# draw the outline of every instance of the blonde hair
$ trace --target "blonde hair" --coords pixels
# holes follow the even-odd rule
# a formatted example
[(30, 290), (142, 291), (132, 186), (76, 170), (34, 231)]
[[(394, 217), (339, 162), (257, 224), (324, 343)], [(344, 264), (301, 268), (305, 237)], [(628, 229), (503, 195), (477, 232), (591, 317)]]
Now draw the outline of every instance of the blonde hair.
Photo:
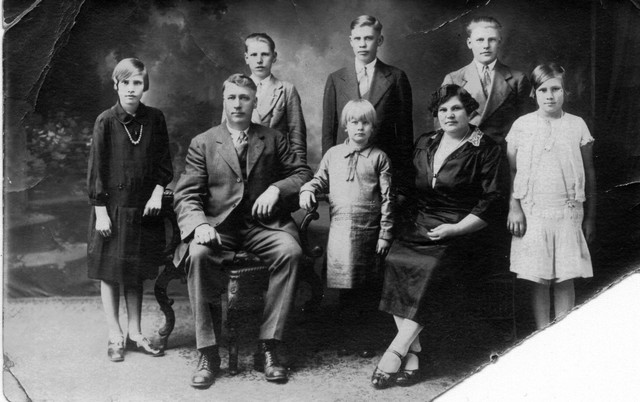
[(364, 99), (350, 100), (342, 110), (341, 119), (341, 123), (344, 128), (346, 128), (349, 121), (353, 120), (369, 122), (375, 129), (377, 121), (377, 115), (374, 106), (368, 101)]
[(368, 15), (361, 15), (352, 21), (350, 25), (351, 31), (357, 27), (366, 26), (370, 26), (380, 35), (382, 30), (382, 25), (379, 20), (375, 17)]
[(143, 76), (143, 80), (144, 84), (143, 91), (147, 91), (149, 88), (149, 80), (147, 71), (145, 66), (143, 62), (136, 58), (127, 58), (120, 61), (116, 66), (112, 74), (112, 79), (116, 88), (117, 88), (119, 82), (127, 79), (133, 75), (139, 74)]

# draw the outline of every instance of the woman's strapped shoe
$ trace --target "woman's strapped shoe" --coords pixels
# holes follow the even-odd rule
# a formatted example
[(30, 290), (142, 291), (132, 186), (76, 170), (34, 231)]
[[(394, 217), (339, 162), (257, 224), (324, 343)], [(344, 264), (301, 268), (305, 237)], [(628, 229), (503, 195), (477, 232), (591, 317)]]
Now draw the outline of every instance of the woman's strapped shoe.
[[(403, 368), (398, 374), (396, 378), (396, 384), (400, 386), (410, 386), (416, 384), (420, 379), (420, 368), (416, 369), (408, 370)], [(418, 352), (408, 351), (407, 356), (411, 354), (415, 356), (419, 359)]]
[(146, 337), (142, 337), (135, 340), (128, 338), (127, 341), (127, 346), (132, 348), (137, 351), (156, 357), (163, 356), (165, 351), (152, 345)]
[(108, 355), (109, 359), (113, 362), (120, 362), (124, 360), (124, 337), (113, 339), (109, 339), (108, 344)]
[[(392, 373), (388, 373), (381, 370), (376, 366), (371, 378), (371, 383), (374, 388), (379, 389), (384, 389), (389, 387), (395, 385), (397, 376), (399, 371)], [(402, 361), (403, 357), (400, 353), (392, 349), (388, 349), (387, 352), (393, 353)]]

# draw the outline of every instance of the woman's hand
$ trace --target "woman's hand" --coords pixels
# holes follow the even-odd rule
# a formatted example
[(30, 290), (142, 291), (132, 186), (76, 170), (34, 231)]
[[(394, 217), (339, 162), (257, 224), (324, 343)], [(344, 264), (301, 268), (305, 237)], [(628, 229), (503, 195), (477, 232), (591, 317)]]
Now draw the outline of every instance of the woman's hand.
[(300, 193), (299, 200), (299, 204), (301, 208), (307, 210), (305, 211), (310, 211), (316, 204), (316, 200), (315, 195), (313, 192), (309, 191), (302, 191), (304, 192)]
[(164, 188), (157, 184), (151, 196), (144, 207), (143, 216), (159, 216), (162, 206), (162, 199)]
[(595, 220), (590, 218), (585, 218), (582, 224), (582, 228), (585, 238), (588, 243), (590, 243), (594, 240), (595, 240), (596, 229)]
[(459, 235), (459, 228), (457, 224), (442, 224), (427, 232), (427, 236), (430, 240), (435, 241), (439, 241)]
[(111, 221), (108, 214), (106, 207), (102, 206), (95, 206), (96, 218), (95, 229), (102, 237), (110, 237), (112, 233), (112, 228)]
[(513, 236), (520, 237), (524, 236), (526, 232), (526, 219), (521, 207), (520, 207), (518, 202), (517, 206), (512, 204), (508, 212), (507, 226), (509, 231)]
[(391, 244), (391, 242), (387, 240), (383, 239), (378, 239), (378, 241), (376, 247), (376, 253), (382, 257), (384, 257), (388, 254)]

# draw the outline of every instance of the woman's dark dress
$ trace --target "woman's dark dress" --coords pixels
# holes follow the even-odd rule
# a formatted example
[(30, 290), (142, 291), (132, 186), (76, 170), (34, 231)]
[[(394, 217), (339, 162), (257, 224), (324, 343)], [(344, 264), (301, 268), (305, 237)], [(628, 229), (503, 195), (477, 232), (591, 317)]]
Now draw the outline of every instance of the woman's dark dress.
[[(142, 217), (144, 208), (156, 185), (165, 186), (172, 181), (172, 169), (168, 135), (164, 116), (160, 110), (140, 104), (135, 117), (126, 113), (119, 103), (98, 116), (94, 128), (88, 168), (88, 195), (92, 206), (106, 206), (112, 225), (112, 236), (105, 238), (95, 231), (95, 208), (91, 208), (88, 244), (88, 274), (90, 278), (119, 283), (135, 284), (141, 280), (154, 278), (157, 274), (165, 244), (164, 223), (161, 217)], [(142, 126), (142, 138), (136, 146), (129, 140), (124, 123), (135, 141)]]
[(473, 133), (467, 141), (447, 158), (438, 174), (435, 188), (431, 187), (433, 176), (433, 158), (443, 135), (442, 130), (421, 135), (416, 142), (413, 161), (415, 172), (415, 188), (398, 190), (407, 195), (409, 208), (404, 209), (405, 213), (396, 226), (399, 231), (396, 242), (392, 246), (385, 262), (385, 276), (380, 309), (391, 314), (412, 320), (424, 325), (433, 283), (453, 268), (465, 264), (473, 248), (474, 234), (437, 242), (429, 241), (426, 232), (444, 223), (455, 224), (471, 213), (488, 223), (499, 219), (503, 206), (504, 192), (507, 177), (506, 160), (499, 145), (472, 126)]

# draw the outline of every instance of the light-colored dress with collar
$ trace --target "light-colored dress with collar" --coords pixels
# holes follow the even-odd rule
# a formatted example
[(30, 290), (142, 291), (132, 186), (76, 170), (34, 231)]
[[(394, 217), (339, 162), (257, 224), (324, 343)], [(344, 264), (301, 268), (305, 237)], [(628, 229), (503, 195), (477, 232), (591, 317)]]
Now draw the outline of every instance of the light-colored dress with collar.
[(330, 148), (323, 158), (317, 172), (312, 180), (302, 186), (300, 192), (329, 193), (331, 222), (327, 250), (327, 286), (331, 288), (350, 289), (364, 286), (376, 273), (376, 245), (378, 239), (392, 240), (392, 201), (390, 196), (391, 180), (391, 167), (387, 154), (374, 146), (358, 151), (345, 143)]
[(520, 199), (527, 225), (525, 236), (513, 238), (510, 257), (511, 269), (518, 277), (540, 283), (546, 283), (580, 277), (591, 277), (593, 273), (589, 250), (582, 229), (584, 215), (583, 204), (585, 200), (585, 175), (580, 147), (593, 141), (586, 124), (580, 117), (566, 113), (560, 119), (548, 121), (539, 116), (536, 111), (521, 117), (515, 121), (505, 140), (517, 149), (516, 160), (517, 171), (514, 181), (513, 198)]

